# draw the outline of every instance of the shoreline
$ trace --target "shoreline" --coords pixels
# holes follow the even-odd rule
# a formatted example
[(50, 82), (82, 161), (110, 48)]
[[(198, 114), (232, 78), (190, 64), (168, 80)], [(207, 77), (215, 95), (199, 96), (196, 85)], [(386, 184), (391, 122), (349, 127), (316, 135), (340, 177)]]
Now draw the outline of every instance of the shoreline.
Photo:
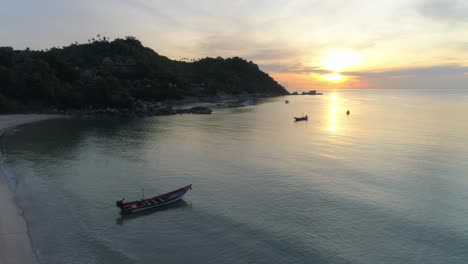
[[(26, 220), (24, 218), (22, 210), (16, 205), (14, 193), (9, 186), (2, 163), (0, 166), (0, 251), (0, 263), (5, 264), (38, 264), (39, 262), (33, 250)], [(6, 131), (15, 127), (22, 125), (50, 119), (60, 118), (64, 118), (64, 115), (41, 114), (12, 114), (10, 115), (0, 115), (0, 137)]]
[[(60, 109), (55, 107), (49, 108), (41, 108), (19, 111), (14, 111), (6, 113), (7, 115), (20, 114), (26, 115), (33, 114), (56, 115), (61, 115), (73, 117), (111, 116), (139, 117), (152, 116), (160, 116), (186, 114), (210, 114), (213, 110), (211, 107), (227, 101), (236, 101), (255, 100), (292, 95), (290, 93), (286, 94), (256, 93), (243, 93), (238, 95), (228, 94), (221, 94), (213, 96), (191, 97), (187, 97), (179, 99), (153, 100), (135, 100), (131, 106), (127, 107), (95, 107), (89, 106), (81, 108), (68, 108)], [(195, 106), (204, 108), (194, 109)]]

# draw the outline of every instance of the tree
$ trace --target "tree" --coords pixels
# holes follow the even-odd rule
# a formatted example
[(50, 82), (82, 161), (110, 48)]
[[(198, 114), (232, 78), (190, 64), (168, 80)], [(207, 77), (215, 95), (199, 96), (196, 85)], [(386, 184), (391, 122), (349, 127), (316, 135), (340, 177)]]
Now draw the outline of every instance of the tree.
[[(185, 57), (178, 61), (169, 59), (142, 45), (140, 41), (131, 35), (108, 42), (108, 37), (102, 37), (103, 41), (97, 41), (93, 38), (88, 40), (88, 44), (80, 44), (76, 42), (70, 46), (41, 51), (25, 50), (15, 50), (9, 47), (0, 47), (0, 95), (14, 103), (8, 105), (9, 109), (13, 109), (12, 105), (22, 105), (26, 107), (39, 104), (45, 107), (83, 108), (89, 105), (96, 107), (129, 107), (135, 99), (150, 100), (160, 100), (217, 94), (221, 92), (234, 94), (245, 93), (259, 93), (286, 94), (285, 89), (253, 63), (237, 57), (225, 59), (221, 57), (211, 58), (192, 59)], [(112, 63), (104, 63), (110, 59)]]
[(7, 66), (5, 67), (10, 67), (13, 65), (14, 61), (14, 52), (13, 48), (9, 47), (0, 47), (0, 65)]
[(34, 100), (46, 102), (53, 102), (55, 98), (55, 91), (59, 85), (59, 81), (54, 74), (53, 70), (49, 66), (48, 64), (41, 60), (35, 59), (26, 59), (25, 61), (16, 65), (12, 68), (11, 79), (11, 83), (10, 87), (6, 89), (5, 94), (13, 97), (26, 99), (27, 100)]
[(4, 93), (4, 92), (10, 85), (10, 70), (4, 66), (2, 65), (0, 65), (0, 93)]

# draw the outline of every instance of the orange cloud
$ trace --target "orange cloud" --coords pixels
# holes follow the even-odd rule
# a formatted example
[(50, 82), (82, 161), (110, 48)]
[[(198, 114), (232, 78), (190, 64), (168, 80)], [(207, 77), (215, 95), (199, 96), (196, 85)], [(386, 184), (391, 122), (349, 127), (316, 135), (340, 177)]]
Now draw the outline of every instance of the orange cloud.
[(373, 87), (373, 83), (371, 81), (355, 76), (346, 76), (346, 80), (342, 82), (337, 83), (328, 81), (319, 75), (317, 74), (310, 74), (288, 73), (270, 73), (271, 76), (289, 90), (309, 90), (314, 89), (318, 90), (323, 89), (348, 89), (369, 88)]

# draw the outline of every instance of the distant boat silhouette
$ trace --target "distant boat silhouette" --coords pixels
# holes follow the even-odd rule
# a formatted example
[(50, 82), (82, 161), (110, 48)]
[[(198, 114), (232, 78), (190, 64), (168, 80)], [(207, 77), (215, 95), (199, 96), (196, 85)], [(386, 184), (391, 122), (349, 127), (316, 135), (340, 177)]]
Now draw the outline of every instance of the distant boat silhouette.
[(285, 103), (288, 104), (289, 102), (289, 100), (285, 100)]
[(295, 122), (302, 121), (308, 121), (308, 116), (306, 115), (302, 117), (294, 117), (295, 121)]

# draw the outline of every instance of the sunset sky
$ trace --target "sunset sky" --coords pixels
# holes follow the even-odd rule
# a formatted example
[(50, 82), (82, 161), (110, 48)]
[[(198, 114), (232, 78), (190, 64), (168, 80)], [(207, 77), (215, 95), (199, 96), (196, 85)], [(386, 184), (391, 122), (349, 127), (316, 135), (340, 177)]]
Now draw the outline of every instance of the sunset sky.
[(83, 43), (97, 34), (113, 38), (132, 35), (157, 52), (173, 59), (188, 58), (240, 56), (253, 61), (289, 89), (358, 88), (468, 88), (468, 1), (456, 0), (391, 0), (379, 1), (363, 0), (349, 1), (333, 0), (323, 1), (297, 0), (239, 1), (191, 0), (99, 0), (63, 1), (55, 0), (0, 0), (0, 46), (12, 46), (17, 49), (31, 48), (38, 49), (67, 45), (76, 41)]

